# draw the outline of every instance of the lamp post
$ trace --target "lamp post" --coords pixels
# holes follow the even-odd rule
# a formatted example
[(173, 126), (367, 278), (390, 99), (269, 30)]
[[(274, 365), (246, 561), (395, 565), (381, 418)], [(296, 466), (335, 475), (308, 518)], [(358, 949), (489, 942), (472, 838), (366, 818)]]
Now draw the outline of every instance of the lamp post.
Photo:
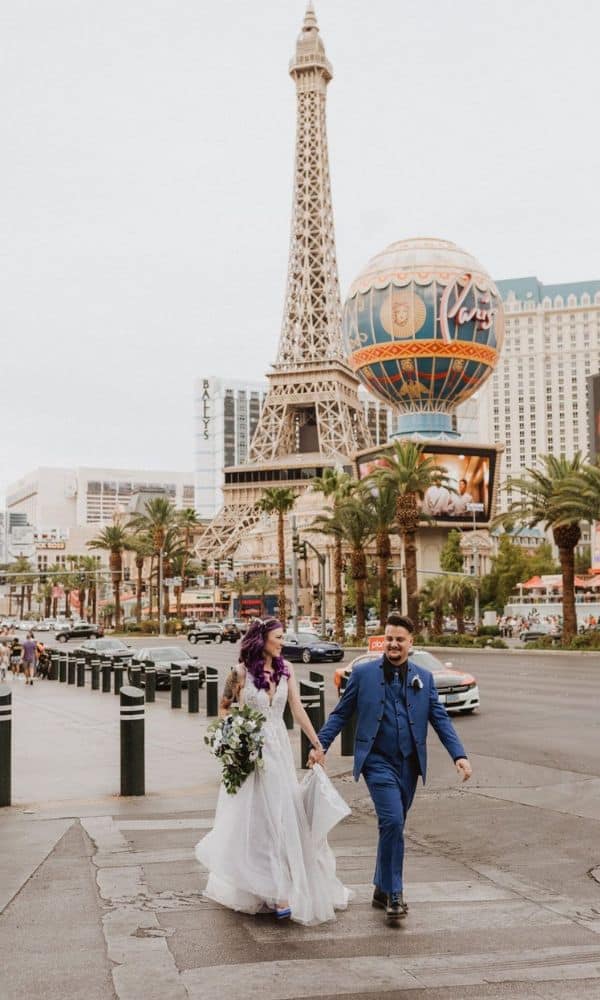
[(473, 568), (475, 580), (474, 620), (475, 627), (478, 629), (480, 625), (479, 586), (479, 540), (476, 536), (476, 513), (484, 511), (484, 504), (480, 503), (470, 503), (465, 506), (473, 514), (473, 533), (471, 541), (471, 546), (473, 554)]
[(159, 636), (163, 636), (164, 632), (163, 600), (163, 555), (164, 549), (162, 544), (159, 550), (158, 577), (158, 594), (159, 616)]

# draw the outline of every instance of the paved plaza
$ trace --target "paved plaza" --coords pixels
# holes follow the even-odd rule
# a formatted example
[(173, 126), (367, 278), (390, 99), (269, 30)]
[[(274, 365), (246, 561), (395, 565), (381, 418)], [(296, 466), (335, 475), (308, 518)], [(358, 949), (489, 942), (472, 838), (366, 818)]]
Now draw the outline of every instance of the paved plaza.
[[(447, 756), (433, 735), (430, 741), (431, 780), (418, 790), (407, 828), (406, 894), (411, 910), (402, 927), (391, 930), (370, 903), (376, 841), (375, 820), (365, 785), (351, 781), (351, 759), (339, 756), (339, 742), (328, 756), (329, 770), (353, 811), (331, 837), (341, 879), (355, 891), (351, 905), (335, 922), (311, 928), (277, 925), (271, 917), (236, 915), (201, 897), (207, 875), (194, 859), (193, 846), (212, 825), (218, 788), (218, 769), (201, 742), (207, 724), (202, 699), (200, 716), (172, 711), (165, 693), (147, 708), (147, 796), (137, 799), (119, 799), (119, 698), (46, 681), (29, 688), (14, 680), (14, 805), (0, 814), (0, 959), (2, 966), (2, 998), (158, 1000), (209, 998), (280, 1000), (317, 997), (424, 998), (428, 1000), (600, 997), (600, 767), (598, 763), (598, 666), (593, 656), (453, 651), (452, 659), (476, 673), (482, 693), (482, 712), (456, 721), (476, 771), (470, 785), (459, 787)], [(236, 649), (209, 648), (200, 657), (224, 673)], [(328, 708), (334, 701), (331, 666), (321, 668), (327, 679)], [(290, 735), (299, 762), (299, 735)]]

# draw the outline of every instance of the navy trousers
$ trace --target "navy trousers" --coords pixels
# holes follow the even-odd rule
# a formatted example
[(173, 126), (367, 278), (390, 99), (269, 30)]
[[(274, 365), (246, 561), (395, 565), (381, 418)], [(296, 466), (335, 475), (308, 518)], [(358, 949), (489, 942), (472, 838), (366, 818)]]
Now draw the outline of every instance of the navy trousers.
[(379, 838), (374, 883), (381, 891), (388, 894), (403, 891), (404, 833), (405, 820), (415, 794), (419, 771), (416, 755), (394, 761), (372, 750), (367, 758), (362, 771), (378, 817)]

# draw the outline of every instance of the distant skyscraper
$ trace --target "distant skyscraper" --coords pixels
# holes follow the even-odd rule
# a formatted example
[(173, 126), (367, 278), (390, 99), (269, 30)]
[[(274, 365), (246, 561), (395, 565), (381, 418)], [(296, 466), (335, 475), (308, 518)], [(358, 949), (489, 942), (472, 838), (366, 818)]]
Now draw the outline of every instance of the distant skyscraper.
[[(505, 443), (506, 448), (501, 461), (501, 482), (509, 475), (520, 475), (525, 467), (534, 466), (539, 456), (548, 454), (572, 456), (577, 450), (587, 455), (590, 447), (589, 431), (590, 421), (589, 376), (600, 371), (600, 281), (544, 285), (535, 276), (497, 281), (497, 285), (503, 298), (506, 316), (506, 340), (497, 369), (480, 394), (482, 435), (492, 441)], [(512, 498), (510, 493), (500, 492), (500, 508), (505, 507)]]

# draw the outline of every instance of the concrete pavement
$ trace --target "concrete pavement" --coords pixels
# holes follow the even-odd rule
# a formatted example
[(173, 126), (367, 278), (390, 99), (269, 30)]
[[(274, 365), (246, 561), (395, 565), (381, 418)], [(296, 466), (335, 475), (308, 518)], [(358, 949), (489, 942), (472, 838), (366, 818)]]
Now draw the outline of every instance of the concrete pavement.
[[(567, 742), (560, 668), (516, 664), (499, 671), (497, 657), (478, 679), (487, 699), (480, 716), (457, 721), (476, 770), (473, 784), (458, 788), (448, 757), (433, 736), (430, 742), (431, 783), (419, 789), (408, 823), (406, 880), (411, 912), (401, 929), (390, 930), (369, 903), (376, 842), (375, 822), (365, 786), (349, 777), (351, 761), (330, 750), (329, 770), (354, 811), (331, 837), (341, 877), (355, 892), (354, 900), (335, 922), (315, 928), (281, 927), (267, 917), (251, 918), (222, 909), (200, 896), (207, 875), (195, 861), (192, 848), (212, 824), (218, 786), (218, 768), (202, 746), (206, 718), (169, 710), (165, 697), (147, 709), (148, 796), (138, 799), (118, 798), (118, 698), (47, 682), (28, 689), (15, 683), (15, 806), (0, 813), (0, 954), (3, 1000), (75, 998), (138, 1000), (228, 997), (291, 1000), (297, 997), (458, 999), (600, 997), (600, 886), (594, 874), (600, 863), (597, 744), (584, 755), (585, 733), (574, 733), (574, 744), (557, 762), (547, 748)], [(527, 745), (518, 712), (509, 741), (499, 725), (518, 683), (523, 704), (529, 704), (543, 679), (547, 690), (542, 707), (547, 733), (529, 708), (532, 732)], [(567, 719), (587, 720), (584, 705), (597, 704), (599, 682), (590, 668), (575, 667), (577, 700), (568, 706)], [(291, 735), (298, 760), (298, 732)]]

